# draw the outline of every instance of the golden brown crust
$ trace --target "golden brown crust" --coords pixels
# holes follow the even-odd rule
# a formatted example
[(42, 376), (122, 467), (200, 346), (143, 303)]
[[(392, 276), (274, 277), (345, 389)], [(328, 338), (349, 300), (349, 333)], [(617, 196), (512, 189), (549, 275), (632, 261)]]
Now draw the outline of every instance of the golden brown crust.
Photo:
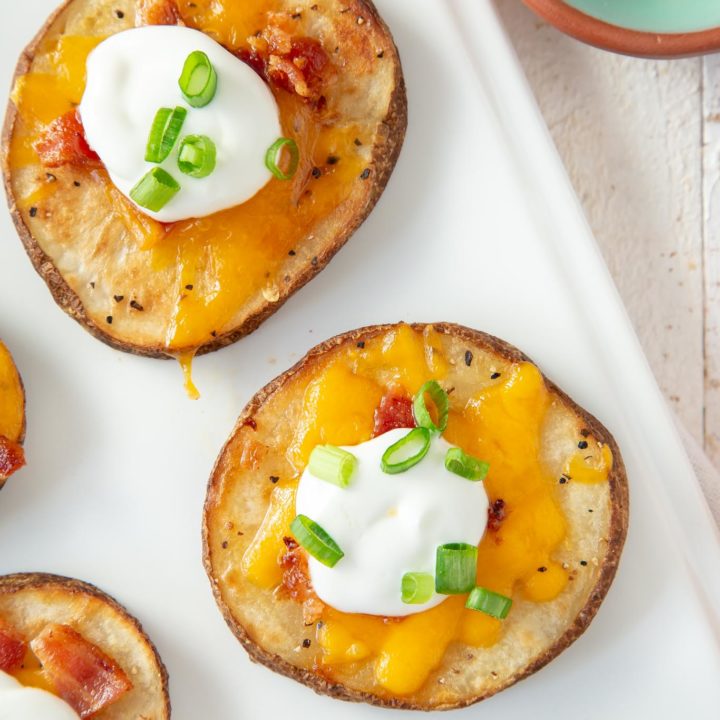
[[(69, 607), (77, 604), (84, 607), (87, 601), (97, 601), (107, 615), (105, 622), (111, 623), (111, 637), (104, 643), (96, 638), (91, 639), (114, 660), (117, 656), (112, 647), (124, 646), (129, 656), (140, 652), (152, 658), (152, 669), (158, 681), (160, 697), (147, 698), (148, 704), (161, 707), (161, 711), (150, 715), (148, 720), (167, 720), (171, 713), (167, 671), (155, 647), (136, 618), (114, 599), (93, 585), (74, 579), (46, 573), (17, 573), (0, 577), (0, 611), (17, 603), (22, 606), (23, 614), (27, 613), (31, 593), (40, 594), (44, 605), (51, 606), (60, 603)], [(130, 713), (118, 714), (117, 707), (111, 707), (97, 715), (98, 720), (135, 720), (139, 717), (134, 710)], [(135, 673), (132, 678), (136, 687), (130, 693), (142, 691), (137, 686), (139, 674)], [(84, 634), (82, 626), (74, 628)]]
[[(310, 670), (293, 665), (278, 655), (267, 651), (253, 640), (225, 602), (214, 574), (213, 559), (209, 540), (210, 530), (207, 519), (218, 498), (220, 470), (235, 434), (252, 420), (269, 397), (280, 391), (324, 354), (343, 345), (354, 345), (358, 342), (392, 330), (396, 325), (389, 324), (361, 328), (332, 338), (317, 346), (295, 365), (259, 391), (249, 402), (238, 419), (233, 433), (221, 452), (210, 477), (205, 505), (202, 531), (204, 564), (218, 605), (228, 625), (253, 660), (308, 686), (318, 693), (347, 701), (364, 702), (387, 708), (418, 710), (445, 710), (465, 707), (485, 699), (527, 677), (543, 667), (570, 645), (586, 630), (599, 608), (615, 576), (627, 531), (629, 512), (629, 499), (626, 473), (619, 447), (610, 432), (593, 416), (578, 405), (550, 380), (543, 375), (547, 388), (580, 418), (593, 437), (610, 447), (614, 460), (608, 480), (611, 503), (611, 514), (607, 539), (608, 546), (598, 578), (585, 604), (559, 639), (519, 672), (508, 677), (484, 694), (466, 697), (457, 702), (427, 706), (403, 698), (381, 697), (372, 693), (359, 691), (329, 680)], [(532, 361), (517, 348), (502, 340), (486, 333), (451, 323), (430, 323), (437, 332), (456, 337), (499, 356), (510, 362)], [(422, 331), (427, 324), (411, 324), (414, 330)]]
[[(118, 339), (91, 318), (78, 295), (69, 285), (50, 257), (42, 249), (23, 218), (12, 184), (12, 174), (9, 164), (9, 148), (18, 113), (13, 101), (8, 102), (1, 138), (0, 150), (3, 179), (11, 216), (18, 234), (33, 265), (48, 287), (56, 303), (95, 337), (116, 349), (143, 356), (158, 358), (176, 357), (188, 353), (205, 354), (232, 344), (255, 330), (293, 295), (318, 274), (367, 218), (382, 194), (396, 164), (405, 137), (408, 110), (405, 84), (399, 55), (389, 30), (371, 0), (352, 0), (354, 13), (369, 16), (385, 36), (393, 52), (384, 61), (392, 63), (395, 83), (384, 122), (372, 151), (369, 168), (373, 171), (366, 182), (370, 184), (369, 193), (363, 205), (357, 208), (350, 222), (340, 225), (331, 241), (299, 270), (291, 275), (290, 281), (282, 286), (277, 301), (266, 301), (238, 326), (211, 339), (197, 347), (174, 348), (171, 353), (163, 344), (144, 345)], [(76, 0), (64, 0), (60, 7), (52, 14), (20, 56), (13, 77), (13, 86), (19, 77), (28, 72), (35, 56), (53, 24)]]

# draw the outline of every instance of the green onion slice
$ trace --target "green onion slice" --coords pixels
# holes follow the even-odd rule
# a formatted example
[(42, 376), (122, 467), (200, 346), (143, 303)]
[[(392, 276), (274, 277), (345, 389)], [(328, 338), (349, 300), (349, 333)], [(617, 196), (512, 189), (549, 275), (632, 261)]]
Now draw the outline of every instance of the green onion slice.
[[(277, 179), (285, 181), (292, 179), (297, 170), (299, 162), (299, 150), (295, 141), (290, 138), (280, 138), (266, 151), (265, 163), (268, 169)], [(284, 149), (289, 155), (289, 161), (287, 164), (287, 170), (283, 171), (280, 166), (281, 159)]]
[(463, 543), (449, 543), (438, 547), (436, 553), (436, 564), (435, 587), (436, 592), (447, 595), (454, 594), (460, 594), (470, 592), (475, 586), (477, 570), (477, 546)]
[(335, 566), (339, 560), (344, 557), (344, 553), (328, 533), (319, 525), (304, 515), (298, 515), (291, 524), (290, 529), (296, 539), (307, 551), (312, 556), (325, 565), (331, 568)]
[(445, 459), (445, 468), (449, 471), (471, 481), (483, 481), (487, 475), (489, 468), (489, 463), (480, 460), (472, 456), (467, 454), (461, 449), (457, 447), (448, 449)]
[(401, 584), (402, 602), (408, 604), (422, 604), (428, 601), (432, 597), (434, 590), (434, 578), (430, 573), (408, 572), (403, 575)]
[(430, 432), (425, 427), (417, 427), (387, 449), (381, 457), (381, 468), (385, 473), (394, 474), (405, 472), (423, 459), (429, 450), (431, 438)]
[(216, 93), (217, 87), (217, 74), (207, 55), (201, 51), (194, 51), (186, 59), (179, 81), (179, 85), (185, 99), (192, 107), (199, 108), (204, 107), (212, 101)]
[(341, 448), (330, 445), (322, 445), (314, 448), (310, 456), (308, 468), (311, 474), (320, 479), (344, 488), (348, 486), (358, 463), (357, 458), (351, 453)]
[(160, 108), (156, 114), (150, 132), (146, 149), (145, 161), (155, 163), (161, 163), (169, 156), (177, 140), (187, 115), (187, 110), (179, 106), (174, 108)]
[(215, 144), (209, 137), (202, 135), (189, 135), (182, 140), (178, 155), (178, 165), (181, 172), (195, 178), (205, 178), (215, 170), (217, 153)]
[(482, 587), (475, 587), (470, 593), (465, 605), (466, 608), (482, 612), (498, 619), (503, 619), (507, 616), (512, 605), (512, 599)]
[[(435, 380), (430, 380), (423, 385), (415, 396), (413, 403), (413, 408), (414, 416), (418, 425), (427, 429), (434, 433), (441, 433), (446, 429), (448, 421), (449, 403), (448, 395)], [(425, 401), (425, 394), (429, 395), (436, 407), (438, 415), (438, 425), (434, 422)]]
[(180, 185), (172, 176), (160, 167), (154, 167), (130, 190), (130, 197), (139, 206), (154, 212), (160, 211), (180, 190)]

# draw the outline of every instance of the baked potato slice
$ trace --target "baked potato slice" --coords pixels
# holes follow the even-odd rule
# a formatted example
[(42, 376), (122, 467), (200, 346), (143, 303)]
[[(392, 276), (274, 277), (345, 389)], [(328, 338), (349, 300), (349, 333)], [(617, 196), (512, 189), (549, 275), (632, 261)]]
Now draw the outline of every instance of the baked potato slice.
[[(116, 701), (92, 716), (100, 720), (165, 720), (171, 716), (167, 672), (155, 648), (137, 620), (113, 599), (92, 585), (74, 579), (41, 573), (22, 573), (0, 576), (0, 627), (9, 627), (35, 647), (33, 641), (53, 626), (67, 626), (98, 648), (131, 680), (132, 688)], [(38, 662), (36, 670), (26, 666), (18, 673), (22, 684), (32, 684), (43, 687), (42, 671)]]
[(22, 448), (25, 432), (25, 395), (21, 378), (10, 353), (6, 346), (0, 340), (0, 488), (1, 490), (10, 475), (24, 465), (24, 456)]
[[(3, 133), (2, 164), (10, 211), (27, 253), (59, 305), (98, 338), (119, 349), (148, 356), (184, 356), (216, 350), (251, 332), (326, 265), (371, 211), (385, 187), (400, 152), (407, 121), (405, 88), (398, 53), (388, 30), (370, 0), (255, 0), (240, 3), (224, 0), (66, 0), (20, 57)], [(291, 183), (273, 179), (248, 202), (211, 216), (163, 225), (140, 213), (111, 184), (104, 169), (82, 152), (82, 128), (74, 124), (73, 113), (83, 94), (86, 56), (103, 38), (138, 25), (180, 23), (203, 30), (265, 74), (279, 106), (283, 134), (298, 141), (301, 163)], [(267, 37), (289, 42), (299, 40), (328, 63), (314, 78), (272, 73), (288, 61)], [(43, 165), (35, 149), (44, 147), (52, 159)], [(59, 132), (66, 132), (65, 144), (54, 142)], [(70, 117), (69, 122), (53, 127), (54, 120)]]
[[(215, 598), (229, 626), (252, 659), (331, 697), (389, 707), (426, 710), (459, 708), (482, 700), (537, 671), (577, 639), (593, 619), (614, 577), (625, 537), (628, 519), (628, 488), (621, 454), (610, 432), (549, 380), (517, 349), (490, 335), (456, 325), (441, 323), (430, 325), (388, 325), (363, 328), (329, 340), (311, 351), (303, 360), (258, 392), (245, 408), (218, 459), (209, 482), (203, 522), (204, 561)], [(490, 503), (488, 528), (479, 547), (477, 583), (512, 597), (513, 606), (504, 622), (468, 609), (454, 595), (435, 608), (400, 619), (345, 614), (326, 606), (314, 593), (307, 572), (305, 551), (293, 542), (289, 524), (295, 516), (294, 493), (312, 447), (319, 443), (354, 445), (393, 427), (409, 427), (393, 419), (403, 395), (410, 399), (427, 379), (436, 378), (449, 393), (450, 413), (445, 439), (491, 464), (485, 484)]]

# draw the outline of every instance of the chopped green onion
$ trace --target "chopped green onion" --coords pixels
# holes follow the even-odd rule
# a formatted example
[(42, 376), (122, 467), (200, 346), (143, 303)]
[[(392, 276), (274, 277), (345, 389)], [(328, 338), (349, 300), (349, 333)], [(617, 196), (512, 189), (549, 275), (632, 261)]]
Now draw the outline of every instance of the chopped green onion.
[(199, 108), (204, 107), (212, 101), (217, 89), (217, 74), (207, 55), (201, 51), (193, 51), (186, 60), (179, 81), (179, 85), (185, 99), (192, 107)]
[(448, 449), (445, 459), (445, 468), (449, 471), (471, 481), (479, 481), (484, 480), (487, 475), (489, 468), (489, 463), (481, 461), (474, 457), (463, 452), (463, 450), (457, 447)]
[(438, 547), (436, 553), (436, 564), (435, 587), (436, 592), (443, 594), (460, 594), (470, 592), (475, 586), (477, 570), (477, 546), (463, 543), (449, 543)]
[(308, 468), (311, 474), (320, 479), (344, 488), (348, 487), (352, 476), (357, 466), (357, 458), (351, 453), (341, 448), (329, 445), (315, 447), (310, 455)]
[(180, 189), (179, 183), (168, 173), (160, 167), (154, 167), (130, 190), (130, 197), (139, 206), (154, 212), (160, 211), (177, 193)]
[[(265, 162), (266, 166), (277, 179), (285, 181), (291, 179), (295, 174), (297, 170), (299, 162), (299, 150), (295, 140), (288, 138), (280, 138), (266, 151)], [(289, 154), (289, 161), (286, 172), (280, 168), (280, 162), (281, 154), (285, 148)]]
[(214, 143), (209, 137), (202, 135), (191, 135), (183, 138), (178, 155), (178, 166), (183, 173), (195, 178), (204, 178), (211, 174), (216, 166), (216, 147)]
[(429, 450), (431, 438), (429, 431), (423, 427), (417, 427), (387, 449), (381, 457), (381, 468), (385, 473), (394, 474), (405, 472), (423, 459)]
[(401, 584), (402, 602), (408, 604), (422, 604), (428, 601), (432, 597), (434, 590), (434, 578), (430, 573), (408, 572), (403, 575)]
[(498, 619), (503, 619), (507, 616), (512, 604), (512, 599), (482, 587), (475, 587), (471, 592), (466, 602), (465, 607), (469, 609), (480, 611)]
[(335, 566), (340, 559), (344, 558), (344, 553), (328, 533), (319, 525), (304, 515), (298, 515), (291, 524), (290, 529), (295, 538), (307, 551), (312, 556), (325, 565), (331, 568)]
[(169, 108), (160, 108), (155, 116), (148, 139), (145, 158), (146, 162), (161, 163), (169, 156), (177, 140), (187, 115), (187, 111), (179, 106), (173, 109)]
[[(419, 426), (424, 427), (434, 433), (441, 433), (446, 429), (448, 421), (449, 403), (449, 399), (447, 394), (435, 380), (430, 380), (423, 385), (415, 396), (413, 403), (413, 410), (415, 419)], [(430, 396), (437, 409), (439, 423), (435, 424), (427, 407), (425, 400), (426, 393)]]

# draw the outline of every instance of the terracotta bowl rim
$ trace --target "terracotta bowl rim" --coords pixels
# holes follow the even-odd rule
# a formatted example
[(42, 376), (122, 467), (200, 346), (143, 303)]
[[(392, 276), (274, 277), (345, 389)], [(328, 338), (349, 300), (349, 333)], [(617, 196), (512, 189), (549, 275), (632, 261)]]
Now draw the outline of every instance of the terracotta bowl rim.
[(523, 0), (526, 6), (561, 31), (579, 40), (599, 48), (623, 54), (653, 58), (662, 58), (685, 57), (704, 54), (720, 50), (720, 26), (698, 31), (678, 33), (659, 33), (634, 30), (610, 24), (586, 14), (567, 4), (562, 0)]

